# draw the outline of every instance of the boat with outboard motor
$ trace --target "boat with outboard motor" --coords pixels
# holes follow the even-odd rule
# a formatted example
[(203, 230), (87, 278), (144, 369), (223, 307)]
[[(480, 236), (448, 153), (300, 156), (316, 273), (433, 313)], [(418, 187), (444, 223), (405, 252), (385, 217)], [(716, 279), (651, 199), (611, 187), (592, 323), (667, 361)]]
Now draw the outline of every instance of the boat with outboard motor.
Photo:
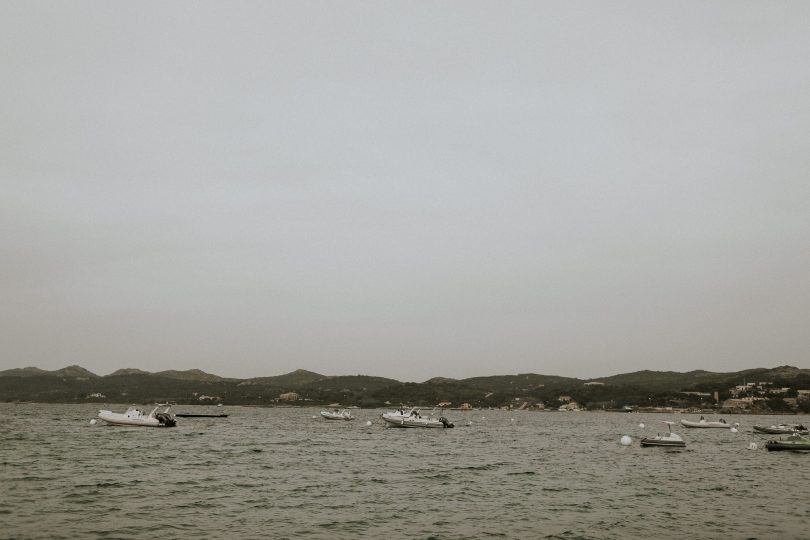
[(146, 413), (136, 406), (129, 407), (125, 413), (117, 413), (107, 410), (100, 410), (97, 417), (109, 424), (118, 425), (149, 427), (172, 427), (176, 426), (176, 421), (172, 413), (170, 404), (157, 404), (150, 413)]
[(654, 438), (642, 438), (640, 442), (642, 447), (656, 446), (681, 448), (685, 447), (685, 443), (679, 435), (671, 431), (671, 426), (675, 423), (670, 421), (662, 421), (663, 423), (668, 425), (669, 431), (663, 434), (659, 433)]
[(323, 418), (330, 420), (354, 420), (355, 418), (348, 410), (344, 409), (334, 409), (333, 411), (325, 410), (321, 411), (320, 414)]
[(682, 419), (680, 421), (681, 425), (685, 427), (692, 428), (716, 428), (729, 429), (733, 426), (722, 419), (718, 421), (707, 421), (702, 415), (700, 420), (696, 422)]
[(797, 433), (801, 435), (807, 435), (810, 433), (806, 427), (801, 424), (795, 425), (778, 424), (769, 426), (754, 425), (752, 429), (756, 432), (768, 434), (790, 434)]
[(443, 416), (436, 417), (433, 413), (422, 415), (420, 408), (415, 407), (406, 412), (404, 408), (399, 410), (382, 414), (381, 417), (390, 427), (415, 428), (453, 428), (455, 425)]
[(766, 443), (766, 447), (768, 451), (795, 451), (810, 452), (810, 438), (795, 433), (793, 434), (778, 440), (771, 440)]

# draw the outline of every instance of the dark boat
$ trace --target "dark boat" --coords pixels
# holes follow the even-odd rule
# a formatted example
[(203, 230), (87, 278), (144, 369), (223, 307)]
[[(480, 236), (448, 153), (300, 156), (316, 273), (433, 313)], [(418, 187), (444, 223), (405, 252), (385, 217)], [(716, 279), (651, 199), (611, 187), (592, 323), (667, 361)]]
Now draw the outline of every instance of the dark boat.
[(806, 437), (796, 434), (794, 434), (782, 439), (776, 440), (771, 440), (766, 443), (766, 447), (768, 451), (810, 451), (810, 439)]
[(769, 434), (788, 434), (797, 433), (803, 435), (808, 435), (808, 429), (802, 425), (790, 425), (780, 424), (778, 425), (765, 426), (757, 425), (753, 426), (754, 431)]
[(176, 413), (175, 416), (178, 417), (183, 417), (187, 418), (191, 417), (210, 418), (223, 418), (228, 417), (228, 414), (207, 414), (185, 413)]

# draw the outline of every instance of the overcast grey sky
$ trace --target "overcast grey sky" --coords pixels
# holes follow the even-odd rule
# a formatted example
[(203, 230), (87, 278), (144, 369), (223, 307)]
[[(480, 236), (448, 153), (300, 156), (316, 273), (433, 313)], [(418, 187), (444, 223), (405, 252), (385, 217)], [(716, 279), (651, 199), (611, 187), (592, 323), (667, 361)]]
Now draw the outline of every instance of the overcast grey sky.
[(810, 2), (49, 2), (0, 2), (0, 369), (33, 365), (52, 370), (75, 362), (102, 375), (126, 366), (151, 370), (200, 368), (223, 376), (262, 376), (304, 368), (328, 374), (375, 374), (404, 380), (529, 372), (591, 377), (641, 369), (724, 371), (785, 364), (810, 365)]

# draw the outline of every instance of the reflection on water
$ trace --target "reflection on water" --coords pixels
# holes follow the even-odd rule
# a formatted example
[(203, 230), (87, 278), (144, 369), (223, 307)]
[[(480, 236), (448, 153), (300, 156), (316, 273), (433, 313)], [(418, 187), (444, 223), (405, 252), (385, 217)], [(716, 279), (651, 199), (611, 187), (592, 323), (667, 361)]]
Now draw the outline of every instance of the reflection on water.
[[(0, 538), (74, 538), (79, 537), (150, 538), (454, 538), (626, 538), (654, 536), (661, 538), (810, 538), (810, 507), (806, 491), (810, 481), (810, 454), (766, 452), (762, 443), (771, 436), (751, 433), (754, 423), (810, 422), (809, 417), (737, 416), (741, 431), (676, 429), (688, 443), (685, 450), (639, 447), (638, 439), (667, 429), (659, 420), (678, 418), (652, 414), (507, 412), (499, 411), (448, 412), (456, 429), (410, 430), (382, 427), (378, 410), (357, 410), (355, 422), (332, 422), (315, 417), (319, 409), (227, 408), (229, 419), (181, 418), (173, 430), (89, 425), (98, 408), (88, 405), (0, 404)], [(619, 439), (626, 433), (634, 438), (632, 446), (620, 446)], [(759, 443), (759, 450), (748, 450), (751, 440)]]

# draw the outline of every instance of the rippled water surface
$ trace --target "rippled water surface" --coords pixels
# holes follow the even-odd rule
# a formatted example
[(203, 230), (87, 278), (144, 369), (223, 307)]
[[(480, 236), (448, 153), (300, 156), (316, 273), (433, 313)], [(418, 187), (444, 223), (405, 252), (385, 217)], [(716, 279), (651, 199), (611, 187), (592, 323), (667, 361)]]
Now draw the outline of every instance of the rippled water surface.
[[(638, 438), (666, 428), (659, 421), (679, 417), (653, 414), (559, 413), (488, 411), (446, 413), (459, 426), (455, 429), (418, 430), (385, 428), (379, 422), (379, 410), (357, 410), (355, 422), (329, 421), (314, 417), (319, 409), (228, 408), (229, 419), (179, 419), (176, 429), (158, 429), (89, 425), (97, 407), (84, 405), (0, 404), (0, 538), (329, 538), (644, 538), (810, 538), (810, 454), (764, 451), (766, 436), (750, 433), (754, 423), (810, 422), (809, 417), (730, 417), (741, 424), (739, 431), (677, 429), (688, 443), (685, 450), (639, 447)], [(618, 443), (624, 433), (634, 437), (633, 445), (625, 448)], [(746, 449), (752, 440), (760, 445), (758, 450)]]

